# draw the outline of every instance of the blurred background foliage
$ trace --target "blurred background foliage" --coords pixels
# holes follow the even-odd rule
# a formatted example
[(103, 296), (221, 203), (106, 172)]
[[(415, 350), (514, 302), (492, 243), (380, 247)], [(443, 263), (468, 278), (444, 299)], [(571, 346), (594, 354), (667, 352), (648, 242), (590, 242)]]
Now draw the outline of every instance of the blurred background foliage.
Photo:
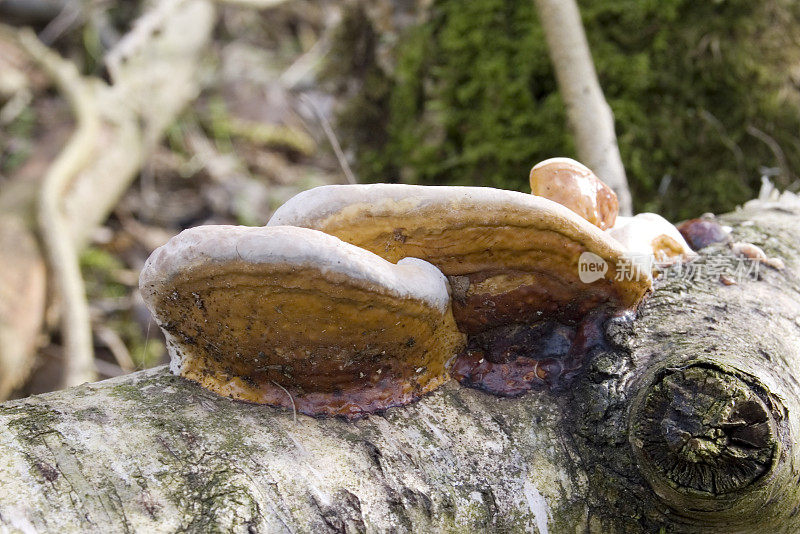
[[(713, 0), (580, 0), (580, 7), (600, 81), (615, 116), (619, 143), (637, 211), (656, 211), (675, 221), (707, 212), (723, 212), (756, 195), (762, 175), (769, 176), (778, 187), (797, 190), (800, 170), (800, 3), (792, 1)], [(534, 162), (557, 155), (575, 156), (542, 32), (532, 2), (496, 0), (434, 0), (422, 22), (404, 29), (391, 47), (391, 62), (381, 61), (382, 36), (359, 3), (347, 9), (326, 73), (327, 82), (347, 99), (339, 114), (339, 133), (355, 155), (361, 181), (397, 181), (428, 184), (468, 184), (527, 190), (527, 173)]]

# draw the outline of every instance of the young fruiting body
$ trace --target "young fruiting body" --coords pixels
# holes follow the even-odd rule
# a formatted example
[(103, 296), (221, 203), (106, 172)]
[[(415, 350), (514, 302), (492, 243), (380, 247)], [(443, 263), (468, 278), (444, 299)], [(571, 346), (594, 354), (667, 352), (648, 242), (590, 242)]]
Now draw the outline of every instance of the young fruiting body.
[(696, 257), (696, 253), (689, 247), (676, 227), (659, 215), (652, 213), (642, 213), (632, 217), (620, 217), (616, 225), (608, 231), (609, 235), (620, 243), (629, 251), (635, 262), (645, 270), (649, 269), (653, 270), (680, 261), (688, 260)]
[(777, 257), (769, 258), (761, 248), (751, 243), (741, 242), (736, 242), (731, 244), (731, 250), (735, 255), (765, 264), (778, 270), (783, 270), (785, 267), (783, 260)]
[(725, 242), (730, 239), (729, 232), (715, 221), (701, 218), (687, 220), (677, 227), (679, 231), (691, 248), (696, 251), (718, 242)]
[(613, 190), (604, 183), (588, 168), (576, 161), (568, 158), (552, 158), (541, 162), (532, 168), (529, 178), (532, 194), (552, 200), (567, 207), (585, 219), (602, 229), (607, 229), (614, 226), (618, 211), (618, 199)]

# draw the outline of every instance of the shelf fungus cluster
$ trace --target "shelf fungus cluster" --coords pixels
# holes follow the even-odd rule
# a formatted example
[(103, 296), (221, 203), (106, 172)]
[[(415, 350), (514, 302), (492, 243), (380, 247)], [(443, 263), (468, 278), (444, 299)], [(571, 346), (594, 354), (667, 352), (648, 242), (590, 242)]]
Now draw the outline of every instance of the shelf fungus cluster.
[[(278, 209), (265, 228), (206, 226), (187, 230), (153, 253), (142, 273), (140, 284), (144, 298), (167, 337), (173, 371), (221, 394), (247, 401), (292, 407), (305, 414), (355, 417), (408, 403), (453, 377), (465, 385), (502, 395), (517, 395), (536, 387), (558, 387), (580, 368), (585, 355), (602, 341), (602, 321), (636, 307), (652, 287), (652, 274), (634, 262), (631, 251), (613, 236), (617, 208), (614, 194), (586, 168), (570, 160), (558, 159), (533, 169), (531, 180), (533, 194), (474, 187), (442, 187), (387, 184), (324, 186), (300, 193)], [(548, 181), (542, 170), (558, 176)]]

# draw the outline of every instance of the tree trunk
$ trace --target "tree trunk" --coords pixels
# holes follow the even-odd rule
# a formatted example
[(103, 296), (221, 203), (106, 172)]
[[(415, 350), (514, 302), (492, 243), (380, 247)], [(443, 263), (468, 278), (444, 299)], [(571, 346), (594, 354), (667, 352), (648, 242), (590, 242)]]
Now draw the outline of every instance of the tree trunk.
[(470, 532), (797, 532), (800, 528), (800, 247), (800, 200), (794, 198), (778, 203), (755, 202), (723, 219), (734, 227), (734, 239), (754, 243), (787, 264), (781, 271), (760, 263), (735, 284), (718, 274), (735, 268), (739, 261), (726, 244), (711, 245), (693, 265), (695, 277), (664, 275), (633, 321), (614, 319), (605, 324), (610, 348), (594, 354), (566, 389), (533, 392), (517, 398), (500, 398), (450, 383), (416, 403), (352, 422), (336, 419), (316, 419), (265, 406), (247, 404), (219, 397), (160, 368), (0, 405), (0, 526), (12, 531), (269, 532), (455, 531)]
[(565, 103), (569, 124), (575, 141), (578, 159), (590, 168), (617, 193), (621, 215), (630, 215), (632, 208), (630, 193), (615, 134), (613, 114), (605, 99), (599, 83), (583, 27), (578, 7), (575, 0), (534, 0), (544, 31), (561, 95)]

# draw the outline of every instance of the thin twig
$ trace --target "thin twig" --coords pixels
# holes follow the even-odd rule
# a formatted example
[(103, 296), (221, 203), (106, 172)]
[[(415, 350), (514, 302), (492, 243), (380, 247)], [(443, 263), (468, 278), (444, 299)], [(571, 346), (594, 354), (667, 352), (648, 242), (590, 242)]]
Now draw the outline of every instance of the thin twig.
[(337, 25), (331, 25), (310, 49), (293, 62), (279, 77), (279, 82), (285, 87), (290, 90), (296, 89), (302, 80), (311, 72), (315, 71), (329, 52), (330, 53), (333, 30)]
[(135, 365), (131, 356), (124, 342), (118, 334), (112, 329), (104, 325), (98, 325), (95, 330), (98, 338), (109, 350), (114, 357), (121, 369), (126, 372), (131, 372), (135, 369)]
[(147, 362), (147, 351), (149, 344), (151, 327), (154, 322), (154, 320), (151, 316), (148, 321), (147, 329), (146, 330), (144, 346), (143, 346), (140, 359), (140, 362)]
[(63, 301), (61, 332), (64, 343), (65, 368), (61, 383), (65, 388), (96, 379), (93, 352), (91, 323), (84, 285), (79, 266), (78, 252), (69, 231), (70, 225), (62, 210), (61, 202), (66, 191), (75, 177), (89, 162), (93, 154), (100, 127), (99, 114), (94, 104), (92, 86), (83, 81), (74, 64), (64, 60), (41, 43), (29, 29), (18, 32), (18, 40), (29, 55), (41, 64), (53, 79), (68, 101), (76, 118), (77, 127), (66, 146), (48, 169), (43, 181), (38, 204), (38, 221), (50, 267), (57, 282)]
[(293, 412), (293, 422), (296, 423), (297, 421), (297, 412), (295, 402), (292, 396), (288, 390), (273, 380), (271, 380), (272, 383), (284, 391), (289, 397), (292, 404)]
[(745, 158), (742, 150), (728, 134), (724, 124), (716, 117), (706, 109), (700, 109), (700, 117), (707, 123), (717, 130), (719, 136), (720, 142), (732, 152), (735, 158), (740, 176), (744, 176), (746, 172), (744, 164)]
[(793, 178), (788, 162), (783, 151), (777, 141), (761, 130), (749, 124), (746, 129), (747, 133), (765, 143), (773, 153), (784, 175), (789, 179)]
[(339, 163), (344, 173), (349, 184), (356, 184), (357, 181), (348, 163), (337, 138), (328, 120), (313, 100), (306, 95), (301, 95), (300, 100), (308, 105), (319, 121), (333, 149)]
[(79, 4), (74, 2), (66, 2), (58, 15), (52, 20), (48, 24), (39, 34), (39, 38), (44, 44), (49, 45), (53, 44), (57, 40), (80, 21), (82, 11)]
[(94, 362), (97, 372), (108, 377), (113, 377), (120, 376), (124, 375), (128, 373), (116, 364), (100, 359), (96, 359)]

